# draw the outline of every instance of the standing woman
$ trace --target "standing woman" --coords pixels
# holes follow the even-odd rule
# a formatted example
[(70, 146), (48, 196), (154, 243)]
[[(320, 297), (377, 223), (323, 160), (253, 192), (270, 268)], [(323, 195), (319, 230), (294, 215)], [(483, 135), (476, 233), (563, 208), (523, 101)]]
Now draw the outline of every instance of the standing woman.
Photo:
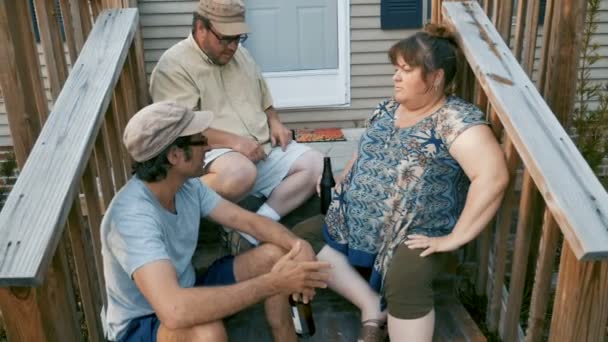
[[(425, 30), (395, 44), (389, 51), (390, 60), (394, 67), (394, 98), (381, 102), (373, 112), (353, 158), (346, 168), (334, 194), (334, 198), (326, 217), (323, 233), (326, 244), (317, 257), (334, 264), (329, 286), (360, 308), (362, 320), (360, 341), (380, 341), (384, 339), (386, 321), (391, 341), (432, 341), (435, 317), (431, 283), (442, 262), (442, 256), (462, 246), (476, 237), (494, 216), (509, 180), (503, 154), (481, 111), (475, 106), (447, 93), (457, 71), (459, 51), (454, 37), (444, 26), (428, 25)], [(369, 284), (352, 266), (374, 267)]]

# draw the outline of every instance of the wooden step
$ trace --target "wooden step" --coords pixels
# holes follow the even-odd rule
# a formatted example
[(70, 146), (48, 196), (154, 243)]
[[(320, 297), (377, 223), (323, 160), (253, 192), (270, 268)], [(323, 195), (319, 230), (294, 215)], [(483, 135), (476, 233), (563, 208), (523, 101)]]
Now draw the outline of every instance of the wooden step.
[(440, 342), (456, 341), (479, 342), (485, 342), (486, 338), (463, 306), (455, 296), (449, 295), (445, 296), (437, 296), (435, 305), (436, 311), (436, 317), (435, 332), (433, 341)]
[[(300, 341), (321, 342), (345, 342), (356, 341), (360, 328), (360, 316), (357, 308), (329, 290), (320, 290), (313, 304), (313, 314), (317, 331), (313, 337)], [(486, 339), (462, 305), (454, 296), (440, 296), (436, 301), (436, 320), (435, 335), (433, 341), (438, 342), (484, 342)], [(226, 327), (228, 331), (230, 341), (243, 341), (268, 342), (272, 341), (271, 334), (264, 315), (263, 304), (258, 304), (225, 320)]]

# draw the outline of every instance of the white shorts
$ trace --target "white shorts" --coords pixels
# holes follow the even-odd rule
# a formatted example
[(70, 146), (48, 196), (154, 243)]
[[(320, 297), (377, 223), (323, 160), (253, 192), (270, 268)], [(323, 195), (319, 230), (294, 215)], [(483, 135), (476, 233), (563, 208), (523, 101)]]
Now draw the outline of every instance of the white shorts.
[[(294, 162), (304, 153), (312, 149), (307, 146), (293, 141), (287, 146), (286, 151), (282, 151), (280, 146), (272, 148), (265, 159), (260, 161), (256, 164), (257, 172), (257, 179), (250, 193), (248, 194), (258, 197), (264, 197), (268, 198), (276, 186), (286, 177)], [(205, 160), (205, 165), (209, 165), (214, 160), (224, 154), (234, 150), (227, 148), (212, 149), (206, 153)]]

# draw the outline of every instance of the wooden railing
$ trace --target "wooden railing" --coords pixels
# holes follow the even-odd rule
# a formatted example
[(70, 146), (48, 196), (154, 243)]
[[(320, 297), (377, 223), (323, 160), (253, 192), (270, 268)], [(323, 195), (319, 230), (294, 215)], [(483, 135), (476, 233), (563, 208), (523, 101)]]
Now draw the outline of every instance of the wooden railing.
[[(142, 69), (141, 48), (134, 39), (138, 31), (139, 20), (137, 9), (121, 9), (101, 10), (112, 6), (106, 1), (61, 0), (65, 42), (61, 37), (54, 12), (43, 10), (55, 1), (36, 0), (36, 6), (50, 84), (53, 108), (47, 119), (48, 111), (27, 1), (0, 1), (0, 61), (0, 80), (6, 103), (16, 156), (21, 172), (0, 214), (0, 306), (10, 341), (104, 341), (99, 311), (106, 300), (101, 259), (99, 229), (103, 210), (129, 176), (130, 161), (122, 145), (122, 131), (129, 117), (146, 103), (145, 74), (137, 71)], [(66, 43), (72, 63), (68, 74), (67, 60), (62, 57)]]
[[(441, 12), (434, 8), (433, 19), (448, 25), (457, 33), (467, 62), (466, 72), (460, 75), (460, 94), (487, 110), (488, 118), (497, 137), (502, 142), (512, 180), (496, 219), (477, 241), (474, 261), (479, 265), (475, 281), (478, 294), (488, 296), (486, 323), (490, 330), (497, 332), (503, 341), (541, 341), (544, 335), (552, 341), (602, 341), (605, 335), (608, 311), (608, 195), (558, 120), (572, 114), (578, 55), (576, 31), (584, 21), (584, 1), (574, 0), (549, 1), (544, 26), (545, 34), (539, 73), (538, 91), (531, 79), (536, 41), (539, 0), (519, 1), (513, 53), (506, 43), (510, 36), (513, 2), (494, 2), (494, 24), (476, 1), (443, 2)], [(559, 264), (555, 265), (561, 234), (564, 238)], [(553, 289), (553, 277), (558, 274), (557, 288)], [(532, 292), (524, 302), (525, 291)], [(507, 267), (510, 260), (511, 270), (507, 277)], [(550, 317), (547, 311), (554, 301)], [(441, 1), (434, 1), (434, 6), (440, 6)], [(514, 244), (508, 243), (514, 234)]]

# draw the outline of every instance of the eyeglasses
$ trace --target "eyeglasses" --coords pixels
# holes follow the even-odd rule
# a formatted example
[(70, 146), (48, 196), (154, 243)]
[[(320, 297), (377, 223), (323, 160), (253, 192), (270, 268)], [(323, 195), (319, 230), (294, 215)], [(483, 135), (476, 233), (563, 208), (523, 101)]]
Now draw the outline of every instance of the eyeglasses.
[(202, 140), (189, 141), (184, 144), (186, 146), (208, 146), (208, 139), (206, 136), (202, 136), (201, 139)]
[(209, 28), (209, 30), (218, 40), (222, 46), (227, 46), (234, 42), (239, 43), (243, 43), (247, 40), (248, 36), (247, 34), (243, 34), (234, 36), (222, 36), (217, 33), (213, 28)]

